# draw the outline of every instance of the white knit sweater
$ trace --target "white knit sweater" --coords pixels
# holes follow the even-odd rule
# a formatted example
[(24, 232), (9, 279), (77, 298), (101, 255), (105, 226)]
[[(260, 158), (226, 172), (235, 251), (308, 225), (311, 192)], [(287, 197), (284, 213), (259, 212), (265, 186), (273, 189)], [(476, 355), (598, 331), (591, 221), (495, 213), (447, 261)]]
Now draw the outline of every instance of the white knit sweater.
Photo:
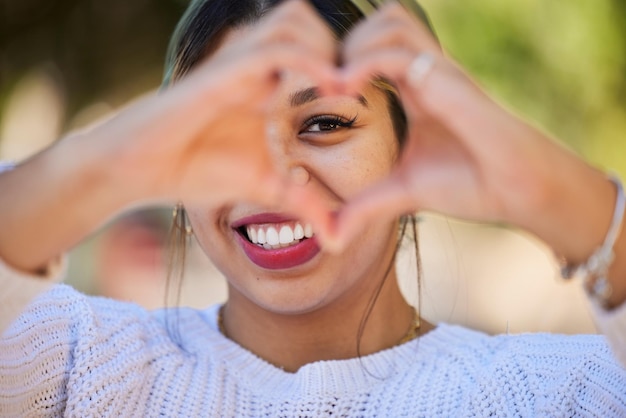
[[(602, 336), (579, 336), (571, 337), (542, 334), (489, 336), (457, 326), (441, 325), (420, 339), (359, 359), (317, 362), (304, 366), (296, 373), (287, 373), (267, 363), (221, 335), (216, 324), (216, 307), (203, 312), (184, 308), (177, 313), (149, 312), (133, 304), (82, 295), (68, 286), (59, 285), (38, 296), (4, 334), (0, 342), (0, 417), (36, 417), (49, 416), (92, 417), (124, 416), (137, 417), (386, 417), (543, 416), (564, 417), (583, 416), (626, 417), (626, 372), (615, 360)], [(178, 342), (168, 334), (166, 324), (168, 319), (179, 324)]]

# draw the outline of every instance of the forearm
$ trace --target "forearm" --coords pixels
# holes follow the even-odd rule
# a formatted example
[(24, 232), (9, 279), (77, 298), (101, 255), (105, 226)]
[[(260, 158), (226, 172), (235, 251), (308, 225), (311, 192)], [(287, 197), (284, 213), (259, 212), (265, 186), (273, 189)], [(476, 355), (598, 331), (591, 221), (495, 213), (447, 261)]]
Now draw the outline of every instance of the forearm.
[(26, 272), (35, 272), (66, 251), (125, 206), (129, 199), (120, 192), (125, 188), (115, 189), (114, 166), (106, 166), (107, 159), (99, 155), (100, 147), (94, 145), (94, 139), (76, 135), (64, 140), (8, 172), (0, 175), (0, 230), (0, 256), (8, 265)]
[[(545, 198), (533, 219), (528, 219), (525, 227), (545, 241), (557, 254), (573, 266), (586, 262), (594, 251), (602, 245), (610, 227), (616, 202), (616, 187), (608, 179), (606, 174), (588, 165), (571, 154), (561, 152), (550, 160), (553, 164), (552, 178), (543, 185)], [(615, 258), (609, 269), (608, 279), (613, 291), (608, 301), (608, 307), (616, 307), (626, 302), (626, 234), (623, 230), (613, 247)]]

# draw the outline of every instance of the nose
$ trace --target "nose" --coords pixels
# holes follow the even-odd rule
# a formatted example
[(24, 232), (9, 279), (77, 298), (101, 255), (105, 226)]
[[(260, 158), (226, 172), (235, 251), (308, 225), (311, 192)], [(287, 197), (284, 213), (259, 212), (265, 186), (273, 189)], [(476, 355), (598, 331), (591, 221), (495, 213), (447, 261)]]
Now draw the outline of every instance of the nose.
[(271, 154), (277, 169), (281, 172), (289, 176), (289, 179), (299, 186), (304, 186), (308, 184), (311, 178), (311, 174), (305, 167), (305, 163), (299, 159), (303, 156), (295, 155), (299, 153), (294, 149), (298, 146), (297, 141), (293, 138), (289, 138), (287, 134), (281, 131), (277, 122), (269, 122), (267, 128), (267, 136), (268, 148)]

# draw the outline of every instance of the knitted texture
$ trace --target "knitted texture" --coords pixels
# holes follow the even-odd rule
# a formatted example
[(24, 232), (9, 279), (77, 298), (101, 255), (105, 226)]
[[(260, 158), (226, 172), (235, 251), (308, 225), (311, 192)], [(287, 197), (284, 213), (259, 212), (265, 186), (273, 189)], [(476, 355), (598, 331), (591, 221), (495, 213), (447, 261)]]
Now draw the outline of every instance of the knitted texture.
[[(149, 312), (131, 304), (83, 295), (65, 285), (58, 285), (34, 300), (4, 334), (0, 343), (0, 417), (41, 417), (46, 416), (91, 417), (125, 416), (140, 417), (216, 416), (231, 417), (474, 417), (583, 416), (626, 417), (626, 372), (614, 360), (603, 338), (599, 336), (562, 336), (539, 334), (493, 337), (457, 326), (443, 324), (420, 339), (359, 359), (317, 362), (303, 366), (297, 373), (288, 373), (265, 362), (220, 334), (216, 325), (217, 308), (199, 311), (189, 309)], [(168, 321), (178, 324), (177, 332), (167, 332)]]

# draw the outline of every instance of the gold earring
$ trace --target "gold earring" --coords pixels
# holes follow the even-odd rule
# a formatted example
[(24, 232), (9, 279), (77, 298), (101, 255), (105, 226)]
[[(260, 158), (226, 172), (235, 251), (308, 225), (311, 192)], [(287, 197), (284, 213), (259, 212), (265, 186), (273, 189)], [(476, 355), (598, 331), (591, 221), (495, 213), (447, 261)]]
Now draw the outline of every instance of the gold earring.
[(182, 203), (178, 203), (174, 206), (173, 210), (172, 215), (174, 219), (178, 217), (179, 212), (183, 210), (183, 206)]

